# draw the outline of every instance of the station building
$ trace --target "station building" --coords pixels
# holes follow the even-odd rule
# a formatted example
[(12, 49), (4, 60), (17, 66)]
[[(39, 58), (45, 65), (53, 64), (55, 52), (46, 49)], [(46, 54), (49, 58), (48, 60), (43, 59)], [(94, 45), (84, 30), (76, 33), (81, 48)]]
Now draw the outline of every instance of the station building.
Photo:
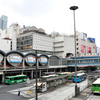
[(6, 53), (1, 50), (0, 51), (0, 83), (3, 83), (4, 81), (4, 77), (7, 76), (17, 75), (21, 74), (25, 74), (31, 78), (31, 79), (35, 78), (36, 62), (36, 57), (37, 57), (37, 69), (38, 77), (42, 76), (42, 73), (45, 72), (58, 72), (67, 71), (67, 58), (59, 58), (58, 56), (54, 55), (44, 55), (46, 54), (37, 55), (37, 56), (33, 53), (30, 53), (24, 54), (18, 51), (11, 51)]

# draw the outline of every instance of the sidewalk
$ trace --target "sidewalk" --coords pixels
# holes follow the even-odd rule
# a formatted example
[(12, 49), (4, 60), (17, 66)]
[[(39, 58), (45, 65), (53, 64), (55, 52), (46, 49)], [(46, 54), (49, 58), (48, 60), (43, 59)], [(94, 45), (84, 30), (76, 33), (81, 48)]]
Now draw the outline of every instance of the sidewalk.
[(86, 98), (90, 95), (91, 91), (91, 87), (90, 86), (86, 88), (81, 92), (80, 93), (77, 97), (73, 97), (73, 98), (67, 100), (86, 100)]

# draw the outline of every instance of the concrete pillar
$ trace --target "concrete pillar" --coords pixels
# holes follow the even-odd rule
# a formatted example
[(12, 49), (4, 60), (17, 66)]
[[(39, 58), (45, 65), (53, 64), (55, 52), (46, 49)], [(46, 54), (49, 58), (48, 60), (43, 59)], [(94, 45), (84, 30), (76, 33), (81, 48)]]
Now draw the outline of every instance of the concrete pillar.
[(41, 76), (41, 68), (40, 70), (40, 78)]
[(33, 69), (31, 72), (31, 79), (33, 79)]
[(55, 68), (54, 71), (55, 73)]
[(47, 67), (49, 68), (49, 60), (48, 58), (48, 63)]
[(2, 83), (4, 83), (5, 73), (3, 71), (2, 78)]
[(4, 70), (6, 70), (6, 57), (4, 57)]
[(23, 73), (23, 69), (21, 73), (22, 75)]
[(60, 67), (60, 72), (62, 72), (62, 69)]
[(39, 68), (39, 62), (37, 57), (37, 68)]
[(25, 61), (23, 57), (23, 69), (25, 69)]

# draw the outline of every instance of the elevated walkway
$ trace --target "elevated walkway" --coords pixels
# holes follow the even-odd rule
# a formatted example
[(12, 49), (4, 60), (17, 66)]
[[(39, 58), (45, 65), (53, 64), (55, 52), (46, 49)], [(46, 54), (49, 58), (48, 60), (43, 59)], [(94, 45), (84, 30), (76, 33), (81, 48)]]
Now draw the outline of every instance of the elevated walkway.
[[(76, 57), (76, 64), (78, 67), (82, 67), (95, 66), (100, 66), (100, 56), (84, 56), (80, 57)], [(69, 57), (71, 58), (67, 60), (67, 66), (75, 66), (75, 57)]]

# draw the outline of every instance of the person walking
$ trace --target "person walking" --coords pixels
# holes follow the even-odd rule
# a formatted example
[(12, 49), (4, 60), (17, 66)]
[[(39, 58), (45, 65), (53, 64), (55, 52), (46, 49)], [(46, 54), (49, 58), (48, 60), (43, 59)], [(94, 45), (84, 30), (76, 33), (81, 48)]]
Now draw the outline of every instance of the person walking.
[(20, 96), (20, 89), (18, 89), (18, 96)]

